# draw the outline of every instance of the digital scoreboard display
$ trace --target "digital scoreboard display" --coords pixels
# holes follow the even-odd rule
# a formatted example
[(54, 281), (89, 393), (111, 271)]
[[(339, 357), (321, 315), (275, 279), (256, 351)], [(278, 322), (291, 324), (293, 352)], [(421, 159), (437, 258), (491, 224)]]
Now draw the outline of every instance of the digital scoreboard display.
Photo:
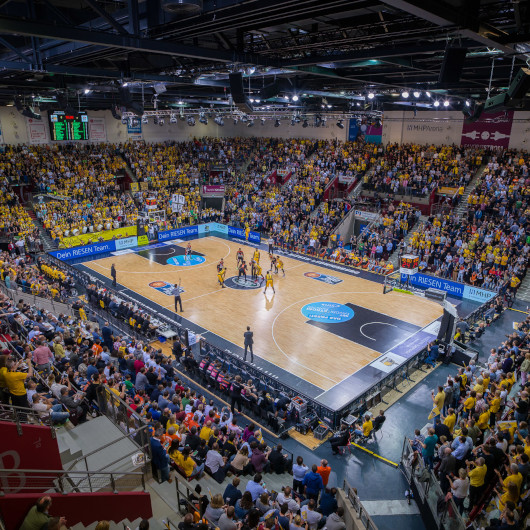
[(89, 139), (88, 130), (88, 117), (86, 113), (82, 112), (70, 113), (66, 113), (63, 111), (56, 111), (49, 114), (50, 129), (52, 141), (80, 141)]

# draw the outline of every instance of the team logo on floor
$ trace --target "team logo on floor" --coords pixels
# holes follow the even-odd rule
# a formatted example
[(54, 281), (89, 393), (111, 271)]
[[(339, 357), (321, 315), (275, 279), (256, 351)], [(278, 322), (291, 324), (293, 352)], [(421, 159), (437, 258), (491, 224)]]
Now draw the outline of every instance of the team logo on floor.
[(196, 255), (192, 255), (187, 257), (183, 255), (179, 255), (167, 259), (166, 263), (170, 265), (187, 267), (185, 266), (194, 266), (199, 265), (205, 262), (206, 258), (202, 256)]
[(354, 310), (346, 305), (329, 302), (313, 302), (315, 303), (308, 304), (302, 307), (301, 311), (302, 315), (312, 321), (324, 323), (340, 323), (349, 321), (355, 314)]
[(246, 281), (243, 276), (238, 278), (236, 275), (225, 280), (225, 285), (233, 289), (256, 289), (260, 288), (262, 280), (260, 279), (253, 279), (248, 275)]
[(322, 274), (314, 272), (307, 272), (303, 274), (306, 277), (320, 281), (332, 285), (334, 285), (342, 282), (343, 280), (339, 278), (330, 275)]
[[(169, 296), (173, 296), (177, 293), (173, 292), (175, 288), (174, 285), (164, 281), (154, 281), (149, 283), (149, 287), (150, 287), (164, 294)], [(179, 288), (180, 293), (186, 292), (181, 288)]]

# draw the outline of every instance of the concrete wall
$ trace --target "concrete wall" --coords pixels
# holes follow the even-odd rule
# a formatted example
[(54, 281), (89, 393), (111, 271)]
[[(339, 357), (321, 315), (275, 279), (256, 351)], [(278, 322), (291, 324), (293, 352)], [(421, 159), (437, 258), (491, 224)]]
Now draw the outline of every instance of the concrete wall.
[[(146, 141), (153, 142), (172, 140), (187, 140), (197, 137), (207, 136), (226, 137), (248, 137), (252, 136), (265, 137), (325, 139), (347, 140), (347, 126), (340, 130), (332, 119), (326, 126), (318, 128), (311, 127), (303, 128), (301, 123), (294, 126), (290, 126), (290, 120), (282, 120), (280, 127), (274, 127), (274, 120), (267, 120), (263, 126), (258, 120), (251, 128), (240, 122), (236, 125), (230, 120), (225, 120), (225, 127), (219, 127), (210, 119), (207, 125), (198, 123), (193, 127), (189, 127), (186, 123), (179, 120), (176, 124), (170, 124), (167, 118), (164, 126), (155, 125), (152, 121), (143, 125), (143, 137)], [(460, 144), (463, 119), (462, 113), (458, 111), (418, 111), (416, 117), (412, 111), (386, 111), (383, 121), (383, 143), (414, 143), (439, 145), (444, 144)], [(4, 143), (13, 144), (28, 143), (28, 134), (26, 120), (14, 107), (0, 107), (0, 124)], [(515, 111), (510, 142), (510, 147), (521, 149), (530, 149), (530, 112)], [(105, 118), (107, 141), (113, 143), (125, 142), (128, 138), (127, 127), (112, 117), (111, 111), (89, 111), (89, 117), (100, 117)], [(47, 125), (47, 115), (43, 112), (43, 120)]]

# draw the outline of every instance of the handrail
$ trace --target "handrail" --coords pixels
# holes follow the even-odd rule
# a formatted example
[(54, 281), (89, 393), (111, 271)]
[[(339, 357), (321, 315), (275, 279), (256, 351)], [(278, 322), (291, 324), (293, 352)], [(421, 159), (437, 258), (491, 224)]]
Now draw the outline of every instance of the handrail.
[(343, 489), (351, 503), (365, 529), (370, 530), (377, 530), (377, 527), (363, 505), (355, 491), (349, 484), (345, 478), (343, 485)]

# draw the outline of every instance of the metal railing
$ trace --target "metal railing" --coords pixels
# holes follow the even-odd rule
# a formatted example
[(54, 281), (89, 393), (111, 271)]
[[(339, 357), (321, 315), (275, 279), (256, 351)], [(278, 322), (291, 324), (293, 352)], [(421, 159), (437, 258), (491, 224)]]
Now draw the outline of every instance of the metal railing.
[(19, 436), (23, 434), (23, 430), (22, 425), (26, 424), (41, 425), (45, 425), (50, 427), (52, 432), (52, 437), (55, 438), (55, 431), (53, 422), (50, 416), (41, 417), (38, 412), (30, 408), (14, 406), (9, 404), (0, 404), (0, 422), (11, 422), (16, 424)]
[(349, 484), (345, 479), (343, 485), (343, 489), (352, 506), (366, 530), (377, 530), (377, 527), (364, 507), (358, 496), (353, 488)]
[(445, 509), (440, 510), (440, 498), (445, 498), (445, 494), (442, 490), (439, 482), (433, 473), (425, 467), (423, 460), (419, 454), (415, 453), (407, 437), (405, 437), (402, 452), (400, 466), (409, 484), (417, 493), (414, 497), (418, 505), (425, 509), (430, 513), (431, 521), (426, 521), (422, 510), (422, 516), (427, 527), (433, 527), (433, 522), (436, 528), (443, 528), (447, 530), (464, 530), (466, 527), (466, 522), (462, 517), (453, 499), (449, 498), (446, 502)]
[(140, 487), (145, 491), (145, 478), (143, 472), (107, 472), (99, 471), (95, 472), (77, 471), (23, 469), (0, 469), (0, 494), (13, 494), (39, 492), (76, 493), (106, 492), (133, 491)]

